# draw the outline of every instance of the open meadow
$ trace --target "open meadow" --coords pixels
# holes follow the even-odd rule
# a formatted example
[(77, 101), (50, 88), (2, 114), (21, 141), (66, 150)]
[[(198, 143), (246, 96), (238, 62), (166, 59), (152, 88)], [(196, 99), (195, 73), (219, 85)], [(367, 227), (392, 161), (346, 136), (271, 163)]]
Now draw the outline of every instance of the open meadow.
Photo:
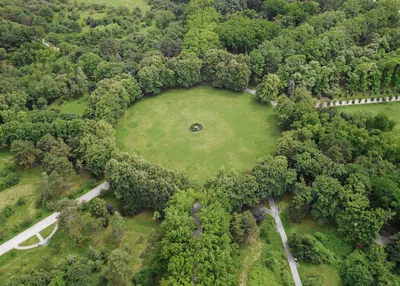
[[(253, 95), (243, 92), (236, 92), (219, 89), (208, 86), (200, 86), (188, 89), (175, 89), (164, 92), (159, 95), (142, 99), (131, 107), (119, 121), (116, 127), (116, 135), (117, 145), (121, 151), (135, 152), (150, 161), (162, 164), (168, 168), (187, 171), (197, 182), (202, 182), (211, 176), (216, 175), (220, 167), (242, 171), (252, 167), (258, 158), (273, 152), (280, 133), (275, 115), (272, 107), (258, 103)], [(205, 128), (199, 132), (193, 132), (188, 129), (192, 123), (200, 123)]]

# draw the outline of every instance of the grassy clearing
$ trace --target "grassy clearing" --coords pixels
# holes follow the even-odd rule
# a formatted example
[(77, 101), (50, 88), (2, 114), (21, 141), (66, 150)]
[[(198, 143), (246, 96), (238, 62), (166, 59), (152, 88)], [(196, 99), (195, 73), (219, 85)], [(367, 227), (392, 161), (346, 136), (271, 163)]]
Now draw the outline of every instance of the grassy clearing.
[(85, 3), (90, 5), (93, 4), (107, 4), (108, 6), (112, 6), (116, 7), (123, 6), (130, 8), (128, 9), (132, 9), (137, 6), (141, 8), (142, 12), (146, 12), (146, 11), (150, 10), (150, 7), (145, 0), (114, 0), (110, 1), (104, 0), (77, 0), (78, 3)]
[(262, 239), (258, 237), (255, 240), (250, 243), (247, 244), (240, 248), (239, 253), (239, 259), (241, 267), (240, 266), (239, 277), (239, 285), (243, 286), (247, 285), (248, 275), (250, 270), (253, 266), (256, 261), (260, 258), (262, 251), (262, 250), (264, 243)]
[(87, 11), (78, 11), (78, 12), (80, 15), (78, 22), (82, 27), (82, 33), (85, 33), (90, 31), (90, 26), (86, 25), (86, 20), (89, 16), (94, 19), (97, 20), (105, 17), (106, 15), (106, 13), (100, 13), (95, 11), (89, 10), (85, 10)]
[(0, 169), (5, 167), (6, 166), (13, 163), (12, 162), (13, 155), (8, 149), (4, 148), (0, 148)]
[(337, 265), (331, 265), (323, 264), (317, 265), (301, 262), (300, 261), (299, 272), (303, 282), (309, 277), (314, 276), (320, 277), (323, 286), (337, 286), (342, 285), (342, 283), (338, 267), (341, 260), (347, 257), (352, 252), (353, 248), (351, 245), (342, 240), (335, 228), (330, 225), (318, 225), (315, 220), (310, 217), (299, 223), (293, 223), (288, 220), (288, 207), (292, 196), (286, 196), (276, 200), (276, 204), (280, 206), (281, 210), (281, 219), (288, 237), (294, 234), (308, 234), (313, 235), (318, 232), (324, 234), (326, 238), (322, 244), (336, 255)]
[(32, 236), (28, 239), (20, 244), (19, 246), (28, 246), (36, 244), (40, 242), (39, 238), (35, 235)]
[(61, 112), (64, 113), (75, 113), (81, 115), (83, 114), (86, 107), (89, 101), (89, 96), (83, 96), (76, 99), (65, 101), (61, 106)]
[(55, 224), (53, 224), (49, 226), (41, 231), (40, 230), (40, 235), (45, 239), (49, 236), (54, 229), (55, 228)]
[[(209, 86), (198, 86), (190, 89), (173, 89), (156, 96), (145, 98), (132, 106), (119, 121), (116, 127), (116, 137), (117, 145), (122, 151), (138, 153), (146, 159), (176, 170), (186, 170), (197, 182), (202, 182), (207, 178), (216, 174), (221, 166), (242, 171), (253, 166), (257, 159), (274, 151), (276, 143), (280, 135), (280, 131), (277, 125), (277, 119), (272, 108), (261, 104), (250, 94), (242, 92), (235, 92), (213, 88)], [(189, 130), (189, 126), (197, 122), (205, 126), (202, 132), (194, 133)]]
[(37, 188), (39, 185), (43, 170), (40, 168), (32, 168), (34, 169), (22, 170), (17, 171), (20, 177), (20, 182), (16, 185), (6, 189), (0, 192), (0, 210), (6, 205), (14, 205), (20, 197), (21, 197), (27, 200), (27, 205), (29, 205), (33, 200), (37, 192)]
[[(141, 254), (146, 248), (149, 235), (159, 224), (152, 219), (152, 213), (148, 212), (143, 212), (131, 218), (126, 218), (126, 229), (124, 237), (120, 243), (113, 242), (111, 236), (111, 226), (94, 234), (88, 235), (87, 230), (83, 233), (88, 236), (81, 245), (76, 245), (68, 235), (59, 230), (53, 237), (49, 245), (45, 247), (41, 247), (28, 250), (14, 250), (7, 253), (0, 257), (0, 285), (12, 277), (17, 275), (26, 267), (36, 267), (42, 265), (55, 265), (65, 258), (69, 255), (76, 255), (87, 256), (89, 244), (100, 251), (105, 247), (110, 250), (121, 247), (127, 242), (132, 248), (132, 254), (131, 269), (136, 272), (140, 270), (142, 266), (146, 261), (141, 258)], [(82, 216), (84, 225), (89, 221), (90, 215), (87, 210)], [(110, 200), (105, 196), (106, 202), (113, 204), (116, 208), (115, 200)]]
[(351, 113), (355, 113), (359, 112), (364, 113), (368, 113), (372, 115), (375, 115), (379, 113), (385, 113), (397, 123), (393, 131), (399, 134), (400, 128), (400, 102), (389, 102), (385, 103), (376, 103), (372, 104), (356, 105), (346, 106), (340, 107), (340, 110), (346, 112)]
[[(86, 24), (86, 20), (89, 16), (96, 20), (102, 18), (106, 16), (106, 12), (98, 12), (94, 10), (89, 9), (84, 11), (78, 10), (77, 12), (79, 13), (80, 17), (77, 21), (82, 28), (82, 33), (88, 32), (90, 31), (90, 27)], [(58, 23), (61, 21), (59, 12), (55, 12), (53, 18), (53, 23)], [(66, 13), (66, 20), (69, 13)]]
[[(268, 236), (267, 238), (263, 237), (258, 238), (257, 243), (261, 242), (262, 245), (261, 252), (258, 259), (251, 265), (248, 275), (247, 285), (252, 286), (258, 286), (267, 285), (272, 286), (289, 285), (293, 285), (293, 281), (286, 256), (279, 233), (275, 232), (273, 218), (268, 215), (259, 227), (267, 229)], [(249, 255), (253, 255), (251, 251), (248, 251), (249, 248), (245, 248), (241, 250), (240, 257), (245, 257)], [(246, 285), (245, 283), (240, 285)]]

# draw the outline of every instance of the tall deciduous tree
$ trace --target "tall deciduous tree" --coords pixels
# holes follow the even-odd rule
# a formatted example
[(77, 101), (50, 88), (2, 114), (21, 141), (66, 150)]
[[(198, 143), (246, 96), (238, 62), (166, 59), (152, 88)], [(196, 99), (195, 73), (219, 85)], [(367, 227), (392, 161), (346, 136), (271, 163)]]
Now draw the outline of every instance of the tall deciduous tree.
[(181, 86), (188, 87), (200, 82), (201, 80), (201, 74), (202, 62), (195, 54), (187, 53), (182, 53), (177, 57), (173, 58), (168, 61), (168, 67), (175, 72), (174, 73), (175, 81), (176, 85)]
[[(197, 284), (211, 285), (237, 285), (234, 267), (234, 261), (237, 255), (235, 248), (232, 244), (229, 231), (230, 216), (224, 207), (225, 202), (211, 193), (197, 192), (190, 190), (185, 192), (180, 190), (172, 197), (166, 210), (166, 217), (161, 226), (161, 239), (154, 257), (156, 273), (162, 277), (161, 285), (186, 284), (192, 284), (194, 280)], [(199, 203), (199, 209), (194, 213), (194, 203)], [(194, 216), (198, 218), (197, 225)]]
[(344, 195), (344, 189), (338, 180), (334, 178), (327, 176), (318, 176), (313, 183), (312, 188), (312, 194), (316, 199), (312, 206), (312, 213), (315, 218), (321, 223), (323, 223), (334, 219), (340, 209), (340, 205), (342, 202)]
[(18, 165), (22, 166), (26, 168), (33, 167), (35, 163), (37, 163), (39, 159), (40, 154), (40, 150), (36, 148), (33, 142), (29, 141), (15, 140), (11, 145), (11, 151), (15, 153), (14, 162), (17, 166)]
[(257, 236), (259, 232), (255, 219), (250, 211), (246, 211), (242, 213), (237, 213), (233, 214), (230, 226), (230, 231), (232, 235), (233, 241), (239, 244), (243, 244), (253, 239)]
[(166, 64), (167, 59), (162, 56), (158, 55), (154, 55), (143, 59), (140, 63), (140, 69), (138, 73), (139, 83), (144, 93), (153, 94), (161, 93), (161, 89), (170, 87), (174, 85), (174, 71), (167, 67)]
[(278, 196), (283, 195), (287, 191), (287, 187), (294, 183), (296, 179), (296, 172), (292, 169), (288, 168), (288, 162), (286, 157), (282, 156), (278, 156), (274, 157), (270, 156), (266, 156), (258, 160), (257, 164), (253, 167), (252, 171), (253, 177), (254, 175), (259, 186), (258, 197), (259, 200), (267, 198), (269, 196)]
[(129, 264), (130, 264), (131, 259), (129, 254), (126, 250), (117, 249), (112, 251), (109, 257), (107, 265), (105, 271), (105, 276), (108, 281), (112, 285), (117, 285), (126, 286), (131, 285), (132, 271)]
[(125, 232), (125, 223), (124, 219), (120, 214), (119, 212), (115, 212), (111, 220), (112, 236), (115, 241), (121, 241)]
[(279, 93), (280, 87), (280, 79), (277, 75), (273, 74), (269, 74), (264, 77), (262, 82), (261, 84), (257, 86), (256, 96), (261, 102), (265, 102), (269, 103), (271, 101), (275, 101)]

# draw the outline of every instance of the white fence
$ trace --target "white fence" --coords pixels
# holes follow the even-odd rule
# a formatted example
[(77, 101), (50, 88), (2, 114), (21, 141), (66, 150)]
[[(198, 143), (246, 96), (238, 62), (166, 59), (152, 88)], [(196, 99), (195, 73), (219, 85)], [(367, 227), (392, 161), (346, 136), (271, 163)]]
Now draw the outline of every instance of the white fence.
[(389, 96), (387, 97), (374, 97), (363, 99), (338, 100), (323, 100), (316, 103), (316, 107), (332, 107), (353, 105), (368, 104), (391, 102), (400, 101), (400, 96)]

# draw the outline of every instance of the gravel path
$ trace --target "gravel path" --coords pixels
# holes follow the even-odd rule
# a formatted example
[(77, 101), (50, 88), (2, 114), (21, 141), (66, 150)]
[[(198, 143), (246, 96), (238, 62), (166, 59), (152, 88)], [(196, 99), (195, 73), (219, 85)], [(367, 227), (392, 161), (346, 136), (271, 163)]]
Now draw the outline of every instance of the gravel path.
[[(56, 212), (41, 221), (9, 240), (0, 246), (0, 256), (9, 251), (15, 248), (18, 248), (18, 245), (25, 241), (34, 235), (40, 235), (40, 231), (44, 229), (57, 222), (57, 217), (59, 213)], [(105, 182), (88, 192), (83, 195), (77, 199), (78, 202), (89, 201), (94, 198), (100, 195), (101, 190), (110, 188), (108, 182)]]

